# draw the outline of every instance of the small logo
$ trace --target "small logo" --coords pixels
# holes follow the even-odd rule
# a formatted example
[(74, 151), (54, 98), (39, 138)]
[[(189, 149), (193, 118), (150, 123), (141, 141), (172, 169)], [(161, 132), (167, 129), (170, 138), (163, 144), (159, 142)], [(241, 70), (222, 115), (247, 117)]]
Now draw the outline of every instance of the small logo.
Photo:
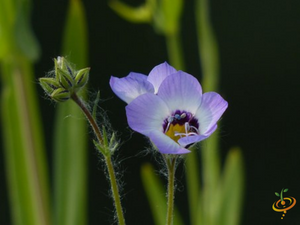
[(283, 212), (281, 219), (283, 219), (288, 210), (289, 210), (294, 207), (296, 203), (296, 199), (293, 197), (283, 197), (283, 193), (288, 191), (287, 187), (286, 189), (282, 189), (280, 194), (276, 192), (275, 193), (276, 197), (277, 196), (281, 198), (276, 202), (273, 203), (272, 208), (274, 211), (279, 212)]

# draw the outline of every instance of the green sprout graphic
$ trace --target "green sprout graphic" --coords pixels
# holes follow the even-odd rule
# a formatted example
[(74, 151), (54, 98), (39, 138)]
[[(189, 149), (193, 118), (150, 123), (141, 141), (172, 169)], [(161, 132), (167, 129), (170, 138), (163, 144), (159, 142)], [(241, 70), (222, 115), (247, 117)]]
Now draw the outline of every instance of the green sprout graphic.
[(285, 190), (284, 187), (281, 191), (280, 196), (279, 193), (275, 192), (275, 195), (279, 197), (280, 197), (281, 201), (281, 204), (284, 205), (285, 205), (285, 202), (283, 196), (283, 192), (287, 192), (288, 191), (287, 187)]

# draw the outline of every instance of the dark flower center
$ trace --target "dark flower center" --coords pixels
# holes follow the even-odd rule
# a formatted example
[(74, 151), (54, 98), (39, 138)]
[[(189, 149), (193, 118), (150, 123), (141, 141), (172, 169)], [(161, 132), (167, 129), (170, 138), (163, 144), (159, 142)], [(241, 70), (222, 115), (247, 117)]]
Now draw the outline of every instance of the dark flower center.
[(175, 141), (177, 142), (179, 139), (186, 136), (195, 135), (199, 134), (199, 129), (198, 131), (199, 125), (198, 120), (190, 113), (185, 111), (175, 110), (177, 111), (173, 112), (171, 116), (167, 117), (164, 121), (163, 125), (163, 129), (164, 133)]

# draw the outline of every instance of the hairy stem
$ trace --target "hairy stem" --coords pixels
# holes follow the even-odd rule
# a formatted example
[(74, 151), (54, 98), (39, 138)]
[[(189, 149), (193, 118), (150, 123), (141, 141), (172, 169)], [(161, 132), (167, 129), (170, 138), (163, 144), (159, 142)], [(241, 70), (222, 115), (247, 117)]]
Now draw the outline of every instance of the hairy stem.
[[(111, 159), (111, 155), (104, 155), (105, 161), (108, 171), (111, 186), (114, 203), (116, 209), (119, 225), (125, 225), (125, 221), (121, 204), (120, 196), (114, 169), (113, 164)], [(81, 109), (85, 115), (91, 126), (97, 138), (99, 145), (103, 144), (103, 138), (100, 129), (91, 113), (86, 106), (78, 96), (77, 96), (75, 92), (72, 96), (72, 98), (74, 101)]]
[(167, 210), (167, 214), (166, 225), (173, 225), (174, 204), (174, 194), (175, 190), (174, 186), (176, 165), (176, 162), (177, 156), (170, 158), (165, 158), (168, 170), (168, 199)]
[(106, 157), (105, 155), (105, 160), (107, 167), (110, 179), (110, 180), (112, 191), (114, 201), (117, 214), (119, 225), (125, 225), (125, 220), (123, 214), (119, 192), (117, 182), (115, 175), (113, 164), (110, 156)]

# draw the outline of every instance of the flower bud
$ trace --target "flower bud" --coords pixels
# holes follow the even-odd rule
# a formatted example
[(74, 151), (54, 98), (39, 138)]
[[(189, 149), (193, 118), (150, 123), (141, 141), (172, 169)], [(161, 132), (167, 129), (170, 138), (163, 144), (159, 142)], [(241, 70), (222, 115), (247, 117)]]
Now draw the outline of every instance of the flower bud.
[(60, 86), (56, 79), (52, 78), (40, 78), (39, 80), (40, 84), (44, 90), (48, 95), (51, 95), (53, 91), (59, 88)]
[(66, 90), (71, 90), (74, 86), (74, 79), (68, 72), (63, 70), (59, 68), (57, 68), (57, 74), (56, 72), (57, 79), (63, 88), (68, 89)]
[(57, 59), (54, 59), (55, 67), (55, 71), (57, 74), (57, 68), (58, 68), (65, 72), (66, 74), (67, 72), (70, 76), (74, 77), (74, 71), (71, 66), (70, 66), (68, 61), (63, 57), (58, 56)]
[(76, 75), (75, 80), (75, 88), (79, 90), (80, 89), (85, 86), (88, 81), (89, 77), (89, 72), (90, 68), (86, 68), (79, 70)]
[(71, 96), (70, 91), (67, 90), (63, 88), (59, 88), (55, 90), (54, 90), (51, 95), (51, 98), (57, 102), (63, 102), (69, 100)]

